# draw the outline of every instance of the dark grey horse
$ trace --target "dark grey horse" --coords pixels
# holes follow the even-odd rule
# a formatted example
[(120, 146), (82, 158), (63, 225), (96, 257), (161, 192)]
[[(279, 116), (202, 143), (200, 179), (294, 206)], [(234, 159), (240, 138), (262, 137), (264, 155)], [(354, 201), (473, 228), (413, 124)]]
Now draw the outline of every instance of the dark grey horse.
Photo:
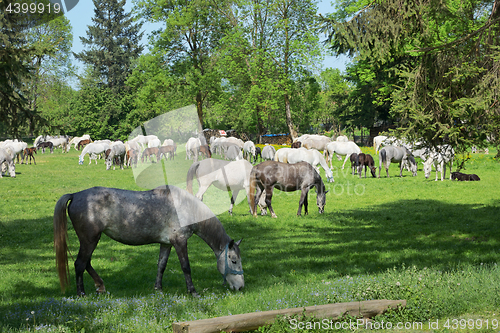
[(389, 173), (388, 171), (390, 163), (399, 163), (400, 169), (400, 177), (402, 177), (402, 172), (403, 168), (407, 165), (414, 176), (418, 175), (417, 174), (417, 164), (414, 158), (411, 153), (408, 149), (404, 147), (394, 146), (386, 146), (379, 151), (379, 171), (378, 178), (380, 178), (380, 174), (383, 164), (386, 170), (387, 177), (389, 177)]
[(308, 202), (307, 198), (309, 190), (313, 187), (316, 187), (317, 197), (317, 204), (320, 214), (324, 212), (324, 208), (326, 200), (326, 195), (325, 186), (318, 172), (307, 162), (301, 162), (290, 164), (274, 161), (265, 161), (253, 167), (250, 176), (250, 188), (249, 192), (250, 198), (250, 207), (254, 216), (257, 216), (256, 207), (262, 193), (265, 189), (266, 194), (266, 198), (265, 202), (271, 213), (272, 217), (277, 217), (271, 205), (271, 201), (274, 188), (287, 192), (301, 190), (301, 195), (297, 215), (300, 216), (303, 204), (305, 210), (305, 214), (308, 214)]
[(160, 243), (160, 251), (155, 289), (162, 290), (162, 279), (172, 247), (176, 250), (184, 274), (188, 292), (197, 296), (191, 277), (191, 272), (187, 249), (187, 240), (195, 233), (210, 246), (217, 259), (217, 268), (232, 289), (241, 290), (244, 286), (244, 280), (239, 247), (240, 241), (235, 242), (226, 233), (221, 223), (205, 204), (187, 192), (176, 187), (167, 185), (148, 191), (132, 191), (109, 188), (95, 187), (76, 193), (63, 195), (56, 204), (54, 214), (54, 241), (57, 265), (61, 287), (63, 291), (69, 284), (68, 278), (67, 237), (67, 213), (71, 220), (75, 231), (80, 241), (80, 247), (75, 264), (77, 295), (85, 295), (83, 280), (83, 274), (85, 270), (90, 274), (99, 293), (105, 292), (104, 282), (91, 265), (91, 257), (102, 233), (119, 242), (130, 245), (139, 245)]

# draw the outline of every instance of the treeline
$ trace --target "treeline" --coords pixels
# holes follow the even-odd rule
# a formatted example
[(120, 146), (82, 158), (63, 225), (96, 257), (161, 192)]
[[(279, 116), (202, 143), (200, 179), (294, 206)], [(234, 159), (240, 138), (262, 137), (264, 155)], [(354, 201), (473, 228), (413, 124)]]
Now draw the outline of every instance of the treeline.
[[(498, 143), (500, 111), (498, 102), (500, 17), (499, 0), (476, 1), (472, 0), (421, 1), (397, 0), (338, 2), (335, 11), (325, 17), (317, 14), (317, 4), (311, 0), (173, 0), (159, 2), (152, 0), (138, 0), (134, 2), (133, 16), (124, 10), (125, 0), (96, 0), (93, 22), (82, 39), (86, 49), (75, 57), (86, 64), (84, 74), (76, 76), (70, 62), (71, 28), (64, 16), (30, 29), (18, 29), (8, 16), (1, 14), (3, 43), (2, 64), (17, 74), (6, 75), (5, 94), (12, 94), (11, 103), (1, 103), (0, 131), (11, 135), (59, 131), (71, 135), (89, 134), (96, 138), (125, 138), (135, 128), (153, 117), (187, 105), (194, 105), (205, 128), (233, 129), (255, 134), (288, 132), (292, 134), (325, 131), (350, 131), (355, 128), (389, 125), (397, 134), (432, 145), (451, 142), (458, 152), (490, 142)], [(353, 61), (343, 74), (334, 69), (322, 70), (320, 65), (326, 48), (335, 54), (347, 54)], [(162, 23), (163, 27), (152, 34), (147, 45), (140, 45), (142, 22)], [(19, 54), (17, 63), (4, 62), (4, 54)]]

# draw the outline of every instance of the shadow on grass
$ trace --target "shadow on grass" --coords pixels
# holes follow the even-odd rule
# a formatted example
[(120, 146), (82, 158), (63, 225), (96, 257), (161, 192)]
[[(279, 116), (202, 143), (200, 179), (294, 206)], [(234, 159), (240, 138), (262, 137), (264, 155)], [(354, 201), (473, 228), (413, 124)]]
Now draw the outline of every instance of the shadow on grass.
[(346, 275), (377, 273), (395, 267), (414, 265), (420, 268), (433, 267), (443, 270), (453, 269), (462, 264), (475, 264), (497, 262), (500, 258), (498, 251), (500, 238), (497, 220), (500, 210), (499, 206), (450, 204), (432, 200), (402, 200), (383, 206), (377, 206), (366, 209), (345, 210), (339, 213), (326, 213), (320, 216), (315, 213), (303, 218), (292, 217), (285, 222), (264, 217), (256, 219), (254, 223), (240, 223), (238, 233), (247, 237), (247, 252), (244, 259), (252, 264), (247, 268), (245, 277), (248, 286), (263, 287), (267, 282), (266, 277), (274, 277), (278, 280), (301, 282), (301, 278), (296, 275), (315, 276), (325, 279)]

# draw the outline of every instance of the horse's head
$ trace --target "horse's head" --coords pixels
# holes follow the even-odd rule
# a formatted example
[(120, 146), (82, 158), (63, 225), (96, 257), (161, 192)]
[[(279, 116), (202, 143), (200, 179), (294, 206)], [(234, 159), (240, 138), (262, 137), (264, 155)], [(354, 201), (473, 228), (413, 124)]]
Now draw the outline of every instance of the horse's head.
[(418, 165), (417, 164), (415, 158), (411, 155), (407, 157), (409, 158), (408, 159), (410, 171), (411, 171), (413, 176), (417, 176)]
[(328, 193), (328, 191), (325, 191), (323, 186), (323, 191), (320, 191), (322, 192), (317, 191), (317, 204), (320, 215), (321, 214), (324, 212), (324, 207), (326, 203), (326, 193)]
[(223, 276), (224, 280), (224, 284), (227, 281), (231, 290), (242, 290), (244, 286), (244, 279), (242, 266), (239, 245), (241, 242), (241, 240), (237, 241), (232, 240), (227, 244), (226, 244), (225, 248), (219, 255), (217, 259), (217, 267), (219, 271)]
[(433, 162), (433, 158), (431, 157), (429, 157), (424, 163), (424, 170), (425, 178), (428, 179), (430, 175), (432, 167)]

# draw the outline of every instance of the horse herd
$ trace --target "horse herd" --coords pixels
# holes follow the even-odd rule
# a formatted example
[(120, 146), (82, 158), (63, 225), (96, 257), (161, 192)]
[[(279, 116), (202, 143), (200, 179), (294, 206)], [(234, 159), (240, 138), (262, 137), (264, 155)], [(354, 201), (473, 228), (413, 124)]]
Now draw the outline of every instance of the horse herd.
[[(176, 250), (183, 271), (188, 292), (197, 296), (191, 277), (191, 271), (187, 251), (187, 239), (195, 233), (208, 244), (216, 258), (218, 270), (231, 289), (240, 290), (245, 286), (239, 245), (242, 241), (235, 241), (228, 235), (218, 218), (203, 201), (203, 196), (211, 185), (221, 190), (232, 192), (229, 210), (230, 215), (239, 192), (245, 190), (250, 214), (257, 217), (257, 206), (264, 216), (269, 209), (271, 217), (277, 217), (272, 205), (273, 189), (288, 192), (301, 191), (297, 215), (308, 214), (308, 192), (314, 187), (316, 191), (316, 203), (320, 214), (324, 212), (328, 192), (319, 172), (319, 167), (323, 168), (327, 181), (333, 182), (332, 163), (333, 156), (346, 156), (341, 168), (350, 159), (352, 172), (361, 177), (362, 169), (369, 169), (373, 177), (379, 176), (383, 165), (389, 178), (388, 168), (391, 163), (400, 163), (400, 177), (405, 167), (416, 177), (417, 169), (416, 157), (423, 158), (425, 175), (429, 177), (433, 165), (443, 181), (446, 164), (452, 165), (454, 151), (448, 146), (419, 150), (402, 145), (388, 144), (379, 151), (379, 172), (377, 176), (373, 156), (362, 152), (356, 144), (341, 136), (332, 142), (328, 137), (316, 135), (306, 135), (299, 138), (291, 148), (276, 149), (272, 146), (256, 147), (254, 143), (234, 138), (212, 138), (209, 145), (199, 138), (190, 138), (185, 145), (186, 159), (194, 160), (186, 174), (186, 191), (171, 185), (161, 186), (149, 191), (133, 191), (101, 187), (95, 187), (75, 193), (63, 195), (57, 202), (54, 212), (54, 244), (61, 289), (68, 287), (68, 269), (67, 216), (69, 216), (81, 245), (75, 263), (76, 286), (78, 295), (85, 295), (83, 274), (86, 270), (93, 279), (98, 292), (105, 292), (104, 282), (91, 265), (91, 256), (98, 243), (102, 233), (119, 242), (131, 245), (159, 243), (160, 247), (155, 289), (162, 289), (162, 279), (172, 247)], [(93, 141), (85, 137), (61, 140), (64, 153), (73, 143), (76, 150), (84, 146), (79, 158), (79, 164), (83, 164), (83, 157), (87, 154), (97, 162), (97, 154), (105, 154), (107, 170), (114, 164), (135, 166), (139, 158), (143, 161), (158, 162), (163, 157), (173, 159), (176, 154), (177, 146), (172, 140), (164, 140), (163, 144), (156, 136), (138, 136), (126, 142)], [(478, 180), (478, 176), (452, 173), (453, 179)], [(42, 140), (35, 147), (42, 147), (43, 142), (51, 142), (47, 147), (52, 149), (57, 146), (54, 141)], [(199, 184), (197, 192), (194, 196), (193, 184), (195, 178)], [(212, 158), (212, 154), (220, 154), (225, 160)], [(11, 155), (0, 148), (0, 159), (4, 155)], [(7, 165), (13, 159), (6, 158)]]

